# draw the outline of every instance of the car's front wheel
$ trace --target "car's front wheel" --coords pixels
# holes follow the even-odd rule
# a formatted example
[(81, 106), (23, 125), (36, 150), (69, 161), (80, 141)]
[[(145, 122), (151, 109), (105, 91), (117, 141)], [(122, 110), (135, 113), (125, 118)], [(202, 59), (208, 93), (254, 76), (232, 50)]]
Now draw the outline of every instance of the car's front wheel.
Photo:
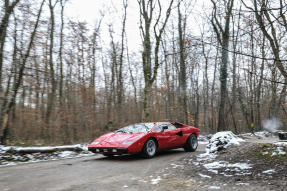
[(191, 134), (188, 138), (184, 147), (184, 150), (188, 152), (192, 152), (196, 151), (197, 147), (198, 147), (198, 143), (197, 136), (195, 134)]
[(143, 147), (142, 152), (143, 156), (147, 158), (151, 158), (155, 156), (157, 147), (157, 145), (155, 141), (155, 140), (152, 139), (148, 139), (145, 143)]

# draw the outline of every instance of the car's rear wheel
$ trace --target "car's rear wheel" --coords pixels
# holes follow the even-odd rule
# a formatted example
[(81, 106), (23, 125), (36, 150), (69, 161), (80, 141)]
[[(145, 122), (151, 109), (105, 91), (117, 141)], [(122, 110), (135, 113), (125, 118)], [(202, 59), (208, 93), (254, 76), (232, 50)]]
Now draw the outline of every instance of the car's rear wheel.
[(188, 152), (192, 152), (196, 151), (197, 147), (198, 147), (198, 143), (197, 136), (195, 134), (191, 134), (188, 138), (184, 147), (184, 150)]
[(157, 145), (154, 139), (148, 139), (145, 143), (143, 147), (142, 152), (143, 156), (147, 158), (151, 158), (155, 156), (157, 147)]

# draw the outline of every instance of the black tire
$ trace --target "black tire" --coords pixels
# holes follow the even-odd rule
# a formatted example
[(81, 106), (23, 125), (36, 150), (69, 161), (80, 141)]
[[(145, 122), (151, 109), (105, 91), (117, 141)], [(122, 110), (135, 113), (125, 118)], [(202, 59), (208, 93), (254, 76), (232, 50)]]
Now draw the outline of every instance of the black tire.
[(155, 140), (153, 139), (148, 139), (145, 143), (143, 147), (142, 152), (143, 157), (147, 158), (151, 158), (155, 156), (157, 148), (157, 144)]
[(105, 156), (111, 158), (115, 156), (112, 154), (102, 154)]
[(195, 134), (191, 134), (188, 138), (185, 145), (184, 146), (184, 150), (187, 152), (192, 152), (196, 151), (197, 147), (198, 147), (198, 143), (197, 136)]

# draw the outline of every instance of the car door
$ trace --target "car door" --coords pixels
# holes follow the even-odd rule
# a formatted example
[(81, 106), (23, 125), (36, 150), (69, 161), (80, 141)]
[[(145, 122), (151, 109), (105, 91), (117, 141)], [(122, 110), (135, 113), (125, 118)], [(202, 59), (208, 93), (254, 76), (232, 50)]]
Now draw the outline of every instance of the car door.
[[(157, 126), (154, 131), (157, 132), (158, 148), (160, 149), (164, 149), (173, 148), (177, 147), (181, 145), (182, 133), (181, 131), (176, 128), (176, 127), (169, 123), (165, 123)], [(163, 130), (164, 126), (167, 129)]]
[(182, 128), (176, 128), (174, 125), (170, 124), (168, 126), (168, 130), (166, 132), (169, 137), (169, 142), (168, 146), (171, 148), (179, 147), (183, 145), (184, 144), (183, 133), (181, 129)]

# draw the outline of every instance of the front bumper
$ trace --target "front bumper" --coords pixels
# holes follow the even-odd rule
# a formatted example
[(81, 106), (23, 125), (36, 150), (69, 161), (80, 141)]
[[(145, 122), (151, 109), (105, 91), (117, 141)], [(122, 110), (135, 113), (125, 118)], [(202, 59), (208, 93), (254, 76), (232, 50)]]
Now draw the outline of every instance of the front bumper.
[(94, 153), (109, 154), (113, 154), (117, 155), (128, 154), (128, 149), (126, 148), (110, 148), (94, 147), (88, 147), (88, 150)]

